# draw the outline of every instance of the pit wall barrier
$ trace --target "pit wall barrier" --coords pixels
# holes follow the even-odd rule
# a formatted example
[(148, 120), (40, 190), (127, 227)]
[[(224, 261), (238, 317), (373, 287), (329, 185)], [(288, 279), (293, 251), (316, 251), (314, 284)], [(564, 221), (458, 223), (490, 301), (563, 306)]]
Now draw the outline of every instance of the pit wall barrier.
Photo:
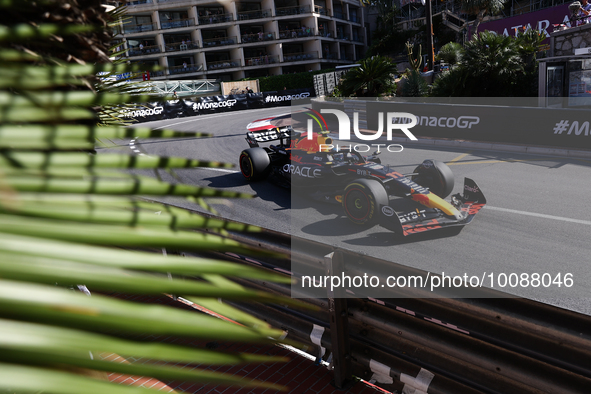
[[(387, 126), (387, 112), (411, 113), (417, 117), (417, 124), (409, 130), (418, 138), (423, 137), (440, 139), (477, 141), (499, 143), (508, 143), (582, 149), (591, 149), (591, 110), (586, 109), (536, 107), (533, 99), (495, 99), (473, 98), (469, 99), (448, 100), (444, 103), (438, 102), (369, 101), (357, 100), (346, 100), (342, 103), (328, 102), (313, 100), (312, 108), (320, 112), (322, 108), (333, 109), (340, 104), (342, 109), (353, 123), (353, 112), (365, 113), (365, 122), (360, 121), (359, 128), (378, 131), (381, 116), (383, 124)], [(328, 123), (336, 124), (336, 116), (331, 114), (323, 115)], [(394, 119), (391, 123), (408, 123), (408, 119)], [(393, 130), (398, 136), (399, 130)], [(384, 126), (384, 132), (388, 129)]]
[(144, 122), (178, 118), (183, 117), (251, 109), (264, 108), (268, 108), (280, 106), (290, 106), (292, 98), (294, 100), (314, 97), (315, 93), (313, 88), (306, 88), (304, 89), (295, 89), (257, 93), (230, 95), (221, 95), (187, 99), (164, 100), (140, 104), (134, 109), (122, 111), (120, 114), (125, 119), (133, 119), (138, 122)]

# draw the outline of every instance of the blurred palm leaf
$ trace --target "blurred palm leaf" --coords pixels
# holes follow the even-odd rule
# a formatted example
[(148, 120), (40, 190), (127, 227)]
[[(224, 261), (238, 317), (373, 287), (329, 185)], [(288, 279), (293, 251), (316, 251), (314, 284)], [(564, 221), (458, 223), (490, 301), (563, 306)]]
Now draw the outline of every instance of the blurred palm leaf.
[[(281, 299), (234, 284), (227, 277), (242, 277), (286, 282), (285, 278), (268, 271), (207, 258), (170, 256), (126, 249), (220, 251), (246, 254), (259, 253), (214, 231), (260, 231), (257, 227), (232, 223), (145, 200), (147, 196), (176, 195), (206, 207), (205, 197), (247, 198), (251, 195), (182, 184), (170, 184), (145, 172), (200, 167), (230, 167), (225, 163), (184, 158), (95, 154), (94, 146), (101, 141), (130, 138), (195, 138), (208, 136), (202, 132), (180, 133), (166, 129), (132, 128), (118, 115), (150, 97), (149, 87), (132, 81), (139, 68), (125, 64), (123, 57), (112, 63), (108, 56), (117, 51), (109, 45), (122, 8), (107, 13), (99, 0), (0, 0), (0, 193), (0, 392), (122, 393), (155, 391), (122, 386), (91, 378), (90, 370), (245, 386), (258, 385), (274, 389), (278, 387), (210, 372), (169, 366), (176, 363), (211, 364), (283, 361), (277, 357), (217, 352), (211, 350), (127, 339), (142, 335), (179, 335), (190, 338), (273, 343), (284, 333), (219, 301), (219, 297), (296, 304), (288, 299)], [(90, 297), (73, 290), (83, 283), (93, 291), (144, 294), (177, 294), (227, 316), (226, 321), (205, 314), (159, 305), (145, 305), (94, 294)], [(97, 356), (110, 353), (168, 361), (170, 365), (122, 363)], [(128, 72), (129, 79), (115, 78)]]

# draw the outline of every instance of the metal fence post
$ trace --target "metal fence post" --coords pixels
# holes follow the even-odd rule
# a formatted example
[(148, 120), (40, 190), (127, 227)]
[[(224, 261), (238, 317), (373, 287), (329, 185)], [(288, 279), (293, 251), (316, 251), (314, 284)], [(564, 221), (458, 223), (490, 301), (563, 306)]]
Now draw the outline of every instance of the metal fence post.
[[(331, 336), (331, 344), (333, 360), (335, 386), (340, 389), (344, 388), (351, 383), (351, 364), (349, 334), (348, 314), (346, 294), (343, 288), (339, 287), (332, 289), (327, 282), (327, 289), (329, 313)], [(344, 267), (342, 253), (338, 250), (325, 256), (324, 258), (326, 270), (329, 277), (336, 276), (340, 277)]]

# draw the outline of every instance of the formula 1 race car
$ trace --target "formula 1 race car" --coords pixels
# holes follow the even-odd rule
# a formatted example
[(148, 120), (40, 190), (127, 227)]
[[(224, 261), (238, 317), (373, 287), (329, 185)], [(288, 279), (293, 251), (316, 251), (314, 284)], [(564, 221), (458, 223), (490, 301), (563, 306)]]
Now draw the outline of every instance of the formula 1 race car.
[[(318, 200), (341, 204), (348, 218), (354, 223), (362, 225), (380, 225), (399, 234), (407, 235), (450, 226), (462, 226), (468, 224), (486, 203), (484, 195), (473, 180), (465, 178), (463, 195), (457, 194), (451, 197), (450, 203), (444, 200), (454, 189), (454, 176), (447, 165), (437, 160), (425, 160), (410, 174), (404, 175), (381, 163), (377, 154), (366, 157), (355, 151), (334, 151), (331, 138), (325, 133), (313, 133), (312, 138), (293, 130), (291, 126), (284, 126), (249, 132), (245, 136), (250, 148), (242, 151), (239, 160), (241, 172), (248, 181), (259, 181), (268, 177), (281, 186), (303, 192)], [(402, 197), (403, 203), (395, 203), (398, 199), (390, 197)], [(270, 143), (265, 147), (260, 147), (259, 143)]]

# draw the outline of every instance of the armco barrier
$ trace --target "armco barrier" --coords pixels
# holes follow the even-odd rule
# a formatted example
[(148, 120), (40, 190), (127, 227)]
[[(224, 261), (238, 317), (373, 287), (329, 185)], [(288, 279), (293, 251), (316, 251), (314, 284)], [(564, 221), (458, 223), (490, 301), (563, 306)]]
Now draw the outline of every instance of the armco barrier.
[[(325, 288), (326, 297), (305, 300), (320, 310), (302, 310), (276, 305), (229, 303), (286, 331), (287, 338), (304, 343), (309, 353), (332, 364), (336, 387), (346, 387), (346, 381), (355, 375), (392, 392), (440, 394), (525, 394), (558, 393), (584, 394), (591, 385), (591, 344), (590, 317), (524, 299), (449, 299), (407, 298), (371, 299), (357, 298), (337, 299)], [(341, 264), (348, 259), (360, 259), (360, 254), (311, 241), (265, 231), (259, 234), (232, 234), (232, 239), (271, 251), (284, 251), (297, 244), (298, 254), (291, 257), (323, 270), (329, 272), (334, 264)], [(290, 287), (257, 281), (237, 279), (239, 284), (255, 289), (290, 296)], [(261, 263), (267, 268), (288, 274), (293, 266), (288, 259)], [(253, 260), (232, 255), (248, 264)]]
[[(304, 344), (307, 352), (330, 364), (336, 386), (343, 389), (354, 376), (365, 379), (391, 392), (439, 394), (587, 394), (591, 385), (591, 317), (522, 298), (487, 298), (465, 299), (406, 297), (394, 296), (390, 298), (338, 298), (327, 288), (322, 298), (301, 299), (317, 309), (296, 309), (283, 305), (269, 305), (224, 301), (284, 330), (287, 338)], [(257, 259), (251, 255), (243, 256), (232, 253), (212, 253), (207, 256), (244, 263), (288, 275), (297, 283), (298, 277), (292, 270), (294, 260), (326, 272), (341, 264), (367, 257), (360, 253), (268, 230), (257, 233), (227, 233), (228, 237), (257, 249), (282, 253), (287, 257)], [(239, 284), (258, 290), (289, 296), (293, 293), (289, 285), (234, 278)], [(491, 296), (496, 291), (481, 289)]]
[(287, 106), (291, 105), (292, 100), (306, 99), (314, 96), (314, 89), (309, 88), (307, 89), (296, 89), (247, 94), (210, 96), (193, 99), (186, 99), (166, 100), (141, 104), (134, 109), (121, 112), (121, 116), (125, 119), (133, 119), (139, 122), (143, 122), (178, 118), (182, 117), (250, 109), (261, 108), (269, 108), (279, 106)]
[[(387, 112), (404, 112), (414, 114), (419, 122), (410, 130), (416, 136), (464, 140), (512, 143), (558, 147), (568, 147), (586, 149), (591, 149), (591, 111), (587, 109), (539, 108), (524, 106), (525, 100), (519, 99), (513, 103), (522, 105), (514, 105), (509, 98), (502, 101), (472, 98), (472, 103), (466, 103), (466, 100), (446, 103), (426, 102), (421, 103), (397, 101), (383, 102), (366, 102), (367, 129), (378, 130), (380, 116), (386, 125)], [(405, 119), (399, 120), (394, 119), (393, 123), (399, 122), (406, 123)]]

